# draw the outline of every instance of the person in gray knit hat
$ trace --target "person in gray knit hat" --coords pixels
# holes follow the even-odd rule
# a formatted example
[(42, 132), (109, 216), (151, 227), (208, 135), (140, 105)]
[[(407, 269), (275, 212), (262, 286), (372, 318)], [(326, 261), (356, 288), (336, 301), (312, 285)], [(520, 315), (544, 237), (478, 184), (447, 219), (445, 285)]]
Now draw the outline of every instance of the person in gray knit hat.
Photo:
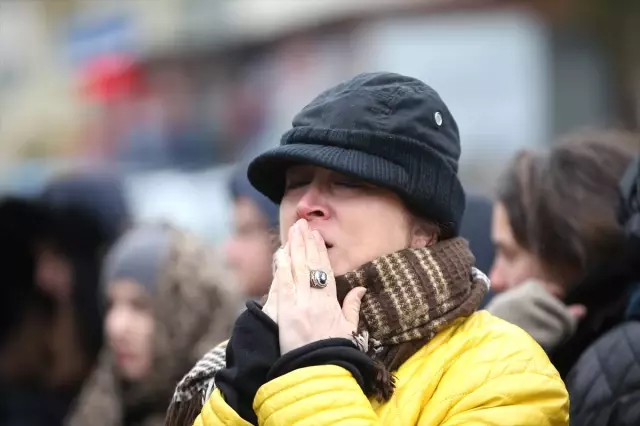
[(171, 226), (160, 224), (146, 224), (134, 227), (122, 236), (109, 251), (105, 263), (101, 293), (106, 312), (104, 326), (107, 343), (101, 352), (97, 366), (85, 385), (65, 423), (69, 426), (161, 426), (164, 422), (164, 414), (175, 384), (210, 347), (227, 336), (236, 317), (237, 296), (233, 290), (233, 285), (214, 250), (191, 235)]
[(568, 425), (568, 401), (566, 389), (541, 348), (524, 331), (477, 309), (488, 289), (488, 278), (473, 267), (475, 261), (466, 241), (458, 236), (466, 198), (457, 174), (460, 145), (457, 123), (437, 92), (420, 80), (392, 73), (363, 73), (320, 94), (294, 118), (292, 129), (285, 133), (279, 146), (256, 157), (249, 166), (248, 177), (253, 187), (279, 205), (281, 248), (276, 251), (271, 289), (263, 305), (251, 301), (235, 324), (230, 340), (212, 351), (179, 383), (167, 416), (167, 425), (197, 425), (388, 424), (401, 425), (473, 424)]

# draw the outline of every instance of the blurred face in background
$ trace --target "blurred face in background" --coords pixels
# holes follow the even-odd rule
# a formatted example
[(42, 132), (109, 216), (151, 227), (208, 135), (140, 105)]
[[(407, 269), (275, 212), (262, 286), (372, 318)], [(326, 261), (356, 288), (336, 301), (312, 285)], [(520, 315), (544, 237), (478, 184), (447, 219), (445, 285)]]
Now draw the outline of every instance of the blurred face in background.
[(143, 286), (133, 280), (121, 279), (107, 285), (107, 298), (108, 308), (105, 323), (105, 329), (108, 343), (114, 355), (116, 363), (120, 373), (124, 379), (132, 381), (140, 380), (148, 375), (152, 366), (153, 354), (153, 340), (155, 324), (153, 313), (151, 296)]
[(249, 297), (258, 297), (267, 293), (272, 279), (272, 262), (273, 248), (272, 237), (265, 218), (263, 214), (251, 199), (242, 197), (234, 201), (234, 218), (235, 228), (234, 233), (226, 243), (226, 252), (229, 265), (242, 286), (245, 294)]
[(72, 290), (72, 266), (70, 260), (64, 255), (49, 245), (42, 244), (36, 247), (36, 268), (35, 277), (38, 288), (51, 297), (58, 301), (70, 301)]
[(494, 291), (503, 291), (518, 285), (529, 279), (539, 280), (551, 294), (561, 299), (584, 280), (593, 266), (613, 261), (624, 248), (624, 232), (617, 218), (616, 207), (620, 201), (619, 182), (638, 150), (638, 135), (616, 132), (587, 131), (574, 133), (555, 143), (550, 149), (541, 151), (522, 150), (510, 161), (498, 182), (492, 222), (492, 238), (496, 248), (496, 257), (491, 273)]
[(492, 240), (496, 250), (495, 258), (490, 273), (490, 277), (493, 291), (499, 293), (510, 289), (524, 283), (528, 280), (533, 279), (540, 280), (551, 293), (559, 297), (561, 292), (560, 287), (545, 281), (542, 267), (536, 256), (518, 244), (514, 236), (506, 209), (502, 203), (498, 202), (494, 204), (492, 223)]

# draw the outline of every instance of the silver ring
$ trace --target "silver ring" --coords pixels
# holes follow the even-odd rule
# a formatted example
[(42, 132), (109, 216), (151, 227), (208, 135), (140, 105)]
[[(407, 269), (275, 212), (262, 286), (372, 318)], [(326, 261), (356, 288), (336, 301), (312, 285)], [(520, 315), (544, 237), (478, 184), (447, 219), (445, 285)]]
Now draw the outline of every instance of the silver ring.
[(326, 272), (319, 270), (311, 270), (310, 275), (310, 284), (312, 288), (316, 288), (321, 289), (326, 288), (328, 280), (328, 276)]

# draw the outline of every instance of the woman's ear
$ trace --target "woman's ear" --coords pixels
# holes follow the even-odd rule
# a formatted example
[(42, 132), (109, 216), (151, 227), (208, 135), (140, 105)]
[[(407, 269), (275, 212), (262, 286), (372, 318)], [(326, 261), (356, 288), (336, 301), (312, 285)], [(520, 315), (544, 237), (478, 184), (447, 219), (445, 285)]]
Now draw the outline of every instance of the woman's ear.
[(426, 238), (418, 237), (413, 237), (411, 240), (411, 247), (409, 248), (424, 248), (427, 246), (427, 242)]
[(411, 248), (415, 249), (424, 248), (430, 245), (430, 241), (424, 233), (419, 233), (421, 234), (414, 234), (412, 237), (410, 247)]
[(410, 247), (415, 249), (428, 247), (434, 244), (438, 241), (438, 226), (432, 223), (419, 220), (415, 220), (414, 222), (411, 236)]

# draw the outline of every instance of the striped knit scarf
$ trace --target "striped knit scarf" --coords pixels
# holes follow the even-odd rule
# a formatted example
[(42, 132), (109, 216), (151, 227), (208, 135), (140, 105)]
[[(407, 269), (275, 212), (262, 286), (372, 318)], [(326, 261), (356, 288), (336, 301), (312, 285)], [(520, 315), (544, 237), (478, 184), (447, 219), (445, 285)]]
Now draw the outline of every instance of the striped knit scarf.
[[(378, 258), (356, 270), (336, 278), (340, 304), (351, 288), (362, 286), (368, 288), (361, 305), (360, 327), (354, 338), (359, 348), (370, 356), (378, 368), (375, 390), (377, 399), (388, 400), (393, 393), (394, 379), (391, 373), (396, 370), (440, 331), (459, 318), (469, 316), (478, 308), (489, 287), (489, 281), (485, 275), (473, 267), (475, 259), (463, 238), (453, 238), (422, 249), (408, 249)], [(172, 405), (197, 398), (200, 408), (215, 387), (213, 380), (214, 374), (225, 366), (225, 354), (226, 342), (210, 351), (178, 385)]]
[(341, 304), (348, 291), (361, 285), (368, 288), (361, 305), (359, 330), (355, 338), (361, 350), (365, 351), (377, 364), (378, 374), (374, 390), (378, 400), (388, 400), (393, 392), (394, 378), (390, 373), (396, 370), (439, 332), (458, 318), (469, 316), (479, 307), (489, 287), (489, 280), (483, 273), (473, 267), (475, 260), (465, 239), (453, 238), (423, 249), (408, 249), (378, 258), (355, 271), (336, 278), (338, 297)]

